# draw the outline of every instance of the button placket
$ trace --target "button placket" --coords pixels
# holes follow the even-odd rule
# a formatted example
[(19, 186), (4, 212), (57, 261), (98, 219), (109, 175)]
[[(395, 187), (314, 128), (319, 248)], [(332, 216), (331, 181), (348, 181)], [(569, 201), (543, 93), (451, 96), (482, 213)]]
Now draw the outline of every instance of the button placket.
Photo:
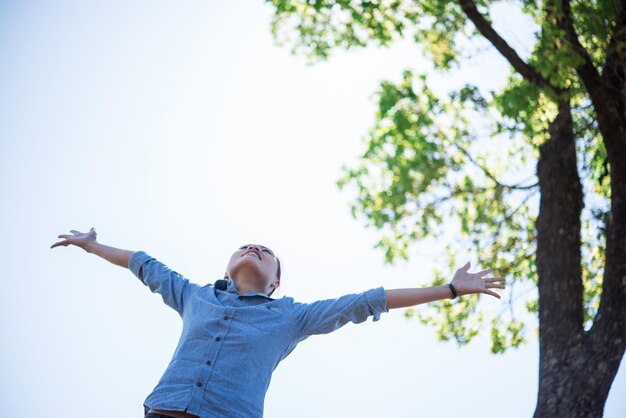
[[(227, 321), (233, 318), (232, 317), (226, 313), (223, 317), (223, 320)], [(215, 336), (215, 341), (222, 341), (223, 337), (219, 336)], [(212, 361), (210, 360), (206, 360), (205, 364), (210, 366), (212, 363)], [(201, 387), (200, 385), (199, 387)]]
[[(228, 315), (228, 311), (226, 311), (223, 316), (223, 319), (226, 321), (232, 319), (232, 315)], [(201, 381), (197, 381), (195, 385), (199, 388), (203, 387), (203, 383)], [(214, 363), (209, 359), (208, 358), (205, 362), (206, 365), (210, 366)], [(219, 342), (222, 341), (223, 337), (221, 336), (216, 336), (214, 340)], [(228, 328), (226, 325), (226, 329)]]

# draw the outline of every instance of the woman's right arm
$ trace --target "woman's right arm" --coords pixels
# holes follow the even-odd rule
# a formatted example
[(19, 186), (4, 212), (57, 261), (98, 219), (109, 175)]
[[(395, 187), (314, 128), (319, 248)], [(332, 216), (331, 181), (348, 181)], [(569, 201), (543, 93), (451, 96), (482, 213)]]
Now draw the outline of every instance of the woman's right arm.
[(71, 235), (66, 234), (62, 234), (57, 237), (65, 239), (55, 243), (50, 247), (74, 245), (81, 248), (87, 252), (95, 254), (107, 260), (112, 263), (125, 268), (128, 268), (130, 258), (135, 251), (126, 250), (105, 245), (97, 242), (97, 234), (94, 228), (92, 227), (89, 232), (82, 233), (76, 230), (70, 230)]
[(130, 258), (134, 252), (129, 250), (121, 249), (109, 246), (96, 242), (85, 245), (83, 249), (88, 252), (95, 254), (109, 261), (114, 264), (118, 265), (125, 268), (128, 268)]
[(192, 283), (186, 278), (144, 251), (133, 251), (116, 248), (98, 243), (96, 230), (92, 227), (89, 232), (84, 233), (71, 229), (72, 235), (64, 234), (57, 236), (65, 239), (56, 243), (50, 247), (74, 245), (99, 256), (114, 264), (127, 268), (145, 285), (154, 293), (160, 294), (164, 302), (178, 312), (181, 317), (183, 316), (183, 309), (192, 291), (199, 288), (198, 284)]

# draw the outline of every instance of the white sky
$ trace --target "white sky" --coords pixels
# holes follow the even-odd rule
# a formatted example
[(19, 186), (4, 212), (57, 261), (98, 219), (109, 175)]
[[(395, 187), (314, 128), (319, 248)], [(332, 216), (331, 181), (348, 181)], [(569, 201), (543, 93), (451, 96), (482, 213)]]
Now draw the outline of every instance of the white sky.
[[(259, 0), (219, 1), (0, 2), (0, 156), (3, 239), (0, 260), (5, 267), (1, 296), (3, 354), (0, 358), (0, 416), (24, 418), (143, 416), (142, 404), (167, 366), (182, 330), (179, 316), (129, 272), (75, 247), (49, 249), (59, 234), (96, 227), (100, 243), (127, 249), (147, 251), (193, 281), (203, 284), (221, 278), (231, 253), (242, 243), (259, 242), (275, 250), (283, 262), (282, 294), (306, 302), (383, 286), (387, 288), (415, 287), (430, 279), (434, 256), (443, 256), (443, 242), (425, 242), (411, 249), (411, 262), (384, 267), (382, 252), (373, 248), (379, 233), (350, 218), (349, 205), (354, 196), (336, 189), (342, 163), (354, 167), (368, 129), (373, 124), (375, 105), (371, 97), (382, 79), (399, 81), (403, 68), (429, 69), (428, 62), (409, 41), (390, 48), (334, 52), (330, 61), (312, 66), (273, 44), (269, 29), (270, 7)], [(310, 337), (276, 368), (265, 401), (265, 417), (457, 417), (461, 407), (467, 417), (530, 417), (535, 408), (538, 373), (538, 341), (503, 356), (489, 355), (487, 333), (460, 350), (454, 343), (437, 342), (434, 329), (404, 318), (404, 309), (393, 309), (376, 323), (348, 324), (332, 334)], [(494, 88), (503, 84), (507, 66), (495, 53), (486, 54), (452, 78), (432, 77), (438, 91), (467, 79)], [(505, 8), (497, 8), (500, 28), (522, 52), (528, 28), (526, 20), (503, 15)], [(615, 395), (626, 390), (626, 375), (622, 366), (609, 395), (604, 417), (615, 418), (626, 412), (626, 400)], [(482, 309), (499, 311), (506, 300), (481, 295)], [(476, 263), (471, 253), (458, 258)], [(471, 272), (490, 267), (473, 265)]]

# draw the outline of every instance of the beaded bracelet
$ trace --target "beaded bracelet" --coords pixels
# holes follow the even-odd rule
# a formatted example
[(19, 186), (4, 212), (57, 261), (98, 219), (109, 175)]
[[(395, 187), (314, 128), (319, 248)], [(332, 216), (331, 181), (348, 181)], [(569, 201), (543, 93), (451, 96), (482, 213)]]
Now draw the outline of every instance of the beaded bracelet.
[(452, 299), (456, 298), (457, 297), (457, 293), (455, 287), (450, 283), (448, 283), (448, 287), (449, 287), (453, 295)]

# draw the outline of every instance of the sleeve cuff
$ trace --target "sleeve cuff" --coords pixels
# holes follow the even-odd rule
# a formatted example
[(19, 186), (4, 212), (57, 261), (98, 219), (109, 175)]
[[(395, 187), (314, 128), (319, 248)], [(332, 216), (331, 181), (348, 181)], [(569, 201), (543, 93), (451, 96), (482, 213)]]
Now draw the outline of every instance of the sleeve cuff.
[(139, 277), (140, 269), (144, 262), (153, 257), (143, 251), (135, 251), (129, 259), (128, 268), (135, 276)]
[(372, 321), (378, 321), (382, 313), (385, 313), (389, 311), (387, 304), (386, 294), (383, 286), (379, 286), (365, 291), (365, 295), (373, 316)]

